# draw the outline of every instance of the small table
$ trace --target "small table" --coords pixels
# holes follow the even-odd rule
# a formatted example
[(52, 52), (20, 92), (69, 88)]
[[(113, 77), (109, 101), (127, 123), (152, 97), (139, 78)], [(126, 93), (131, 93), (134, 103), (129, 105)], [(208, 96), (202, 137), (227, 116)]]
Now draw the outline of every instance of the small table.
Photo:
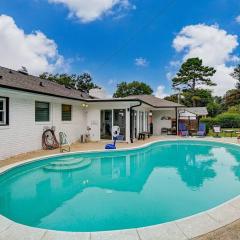
[(195, 136), (193, 135), (197, 133), (197, 130), (195, 129), (189, 129), (189, 135), (191, 136)]
[(227, 134), (228, 132), (232, 138), (233, 137), (233, 133), (236, 131), (229, 129), (225, 129), (227, 130), (223, 130), (225, 138)]
[(139, 139), (145, 140), (145, 139), (147, 135), (149, 139), (151, 134), (148, 132), (141, 132), (143, 133), (139, 133), (138, 141), (139, 140), (141, 140)]

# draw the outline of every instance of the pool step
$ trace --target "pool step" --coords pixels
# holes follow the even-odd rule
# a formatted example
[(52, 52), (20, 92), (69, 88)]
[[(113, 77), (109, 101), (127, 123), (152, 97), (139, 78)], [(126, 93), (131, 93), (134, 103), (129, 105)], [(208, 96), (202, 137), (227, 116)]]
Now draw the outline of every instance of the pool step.
[(91, 165), (91, 159), (83, 159), (82, 157), (81, 161), (79, 158), (78, 160), (71, 163), (63, 163), (57, 164), (57, 162), (55, 162), (45, 167), (44, 166), (44, 170), (51, 171), (61, 171), (74, 170), (83, 168), (87, 167)]
[(66, 166), (70, 165), (77, 164), (87, 159), (85, 158), (70, 158), (72, 159), (67, 159), (56, 161), (51, 163), (51, 165), (60, 166), (60, 165), (62, 166)]

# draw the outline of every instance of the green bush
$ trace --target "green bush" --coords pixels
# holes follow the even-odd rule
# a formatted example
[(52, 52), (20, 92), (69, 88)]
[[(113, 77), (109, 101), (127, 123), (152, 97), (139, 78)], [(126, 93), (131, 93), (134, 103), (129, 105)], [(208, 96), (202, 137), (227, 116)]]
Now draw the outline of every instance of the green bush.
[(217, 116), (215, 119), (216, 124), (222, 125), (220, 126), (223, 128), (239, 128), (240, 126), (240, 114), (238, 113), (234, 113), (226, 112), (224, 113), (223, 113)]

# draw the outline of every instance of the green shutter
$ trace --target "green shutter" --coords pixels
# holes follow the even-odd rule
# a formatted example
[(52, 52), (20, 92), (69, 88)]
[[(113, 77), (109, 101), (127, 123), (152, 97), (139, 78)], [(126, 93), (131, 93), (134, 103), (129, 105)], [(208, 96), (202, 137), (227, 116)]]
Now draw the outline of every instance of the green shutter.
[(62, 121), (71, 121), (72, 119), (72, 107), (73, 106), (69, 105), (62, 104)]
[(37, 102), (36, 100), (35, 105), (35, 121), (38, 122), (48, 122), (50, 119), (50, 104), (47, 102)]

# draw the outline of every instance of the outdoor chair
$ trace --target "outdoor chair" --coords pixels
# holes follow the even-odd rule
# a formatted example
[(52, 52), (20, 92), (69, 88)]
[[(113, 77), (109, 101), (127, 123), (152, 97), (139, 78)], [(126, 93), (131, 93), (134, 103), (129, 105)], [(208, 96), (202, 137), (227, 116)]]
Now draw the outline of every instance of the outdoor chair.
[(213, 129), (214, 137), (220, 137), (221, 130), (221, 126), (220, 125), (217, 125), (213, 126)]
[(59, 140), (60, 152), (69, 152), (71, 151), (70, 144), (67, 137), (66, 133), (62, 132), (59, 132)]
[(201, 123), (200, 122), (199, 127), (197, 134), (198, 137), (202, 137), (206, 135), (206, 124), (205, 123)]
[(179, 123), (179, 130), (180, 136), (186, 136), (184, 137), (189, 136), (189, 132), (185, 124), (183, 123)]

